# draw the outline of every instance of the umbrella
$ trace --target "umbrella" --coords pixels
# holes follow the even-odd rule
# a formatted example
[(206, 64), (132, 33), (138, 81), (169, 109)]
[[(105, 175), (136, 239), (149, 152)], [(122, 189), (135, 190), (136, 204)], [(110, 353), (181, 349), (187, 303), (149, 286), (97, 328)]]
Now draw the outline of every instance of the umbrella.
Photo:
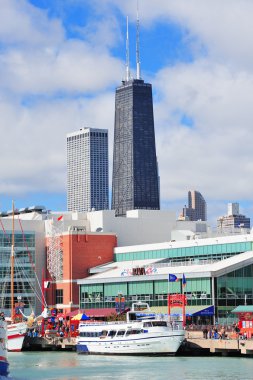
[(70, 319), (73, 320), (77, 320), (79, 321), (84, 320), (88, 320), (90, 319), (87, 315), (83, 313), (80, 313), (78, 314), (72, 318)]

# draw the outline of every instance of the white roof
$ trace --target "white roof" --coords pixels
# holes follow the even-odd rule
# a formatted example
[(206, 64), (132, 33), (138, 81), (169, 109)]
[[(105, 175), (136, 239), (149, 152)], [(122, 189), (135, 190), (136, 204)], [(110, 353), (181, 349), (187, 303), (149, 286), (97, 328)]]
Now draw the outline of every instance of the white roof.
[[(87, 284), (111, 282), (125, 282), (151, 280), (168, 279), (168, 274), (175, 274), (180, 279), (184, 274), (186, 278), (213, 277), (218, 277), (222, 275), (249, 265), (253, 263), (253, 251), (248, 251), (229, 258), (213, 262), (206, 260), (202, 260), (201, 264), (191, 263), (189, 261), (189, 265), (181, 265), (175, 266), (168, 263), (159, 262), (157, 259), (149, 260), (142, 260), (118, 262), (108, 264), (103, 266), (104, 271), (84, 279), (77, 280), (77, 284)], [(151, 273), (144, 275), (132, 275), (127, 271), (137, 267), (145, 267), (146, 272)]]
[(167, 249), (203, 246), (221, 244), (231, 243), (244, 242), (244, 243), (248, 241), (251, 242), (253, 241), (253, 234), (238, 234), (236, 235), (218, 236), (210, 238), (204, 238), (187, 240), (173, 241), (166, 242), (160, 243), (148, 244), (128, 246), (120, 247), (116, 247), (114, 250), (115, 253), (136, 252), (152, 250)]

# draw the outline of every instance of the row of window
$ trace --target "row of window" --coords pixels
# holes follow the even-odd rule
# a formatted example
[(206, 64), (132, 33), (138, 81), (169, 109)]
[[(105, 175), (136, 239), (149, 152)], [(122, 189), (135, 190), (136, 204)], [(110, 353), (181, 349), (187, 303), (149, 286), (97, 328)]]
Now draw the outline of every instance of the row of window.
[(240, 242), (236, 243), (216, 244), (202, 246), (198, 246), (199, 242), (196, 241), (196, 246), (191, 247), (173, 248), (158, 250), (141, 251), (133, 252), (115, 253), (115, 261), (123, 261), (142, 260), (147, 259), (166, 258), (175, 259), (179, 257), (182, 258), (194, 258), (199, 259), (216, 258), (231, 254), (232, 255), (237, 254), (243, 252), (252, 250), (252, 242)]

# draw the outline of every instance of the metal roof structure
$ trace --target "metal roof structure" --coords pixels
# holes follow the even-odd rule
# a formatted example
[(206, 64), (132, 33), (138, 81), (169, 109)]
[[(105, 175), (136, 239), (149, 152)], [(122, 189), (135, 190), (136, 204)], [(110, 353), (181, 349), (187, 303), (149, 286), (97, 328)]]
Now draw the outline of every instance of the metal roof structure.
[[(103, 266), (104, 271), (91, 276), (87, 278), (78, 280), (78, 285), (87, 284), (102, 283), (139, 281), (160, 280), (168, 279), (168, 274), (174, 273), (180, 280), (184, 274), (186, 278), (197, 278), (201, 277), (203, 278), (218, 277), (246, 266), (253, 264), (253, 251), (247, 251), (219, 261), (211, 262), (207, 260), (203, 260), (197, 264), (189, 262), (188, 265), (173, 266), (168, 263), (164, 264), (154, 259), (148, 260), (141, 260), (121, 262), (115, 262), (112, 268), (112, 263)], [(132, 269), (137, 267), (154, 268), (154, 270), (151, 274), (138, 276), (129, 275)]]

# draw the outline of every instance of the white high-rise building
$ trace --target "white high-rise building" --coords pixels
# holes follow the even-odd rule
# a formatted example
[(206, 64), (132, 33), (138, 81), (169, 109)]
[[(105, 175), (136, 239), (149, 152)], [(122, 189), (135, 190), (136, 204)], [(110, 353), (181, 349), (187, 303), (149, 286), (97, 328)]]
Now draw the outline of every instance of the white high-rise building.
[(226, 215), (230, 216), (235, 215), (239, 215), (239, 203), (228, 203), (228, 214)]
[(77, 211), (82, 212), (94, 210), (104, 210), (109, 208), (108, 173), (108, 129), (81, 128), (79, 131), (67, 134), (67, 205), (68, 211)]

